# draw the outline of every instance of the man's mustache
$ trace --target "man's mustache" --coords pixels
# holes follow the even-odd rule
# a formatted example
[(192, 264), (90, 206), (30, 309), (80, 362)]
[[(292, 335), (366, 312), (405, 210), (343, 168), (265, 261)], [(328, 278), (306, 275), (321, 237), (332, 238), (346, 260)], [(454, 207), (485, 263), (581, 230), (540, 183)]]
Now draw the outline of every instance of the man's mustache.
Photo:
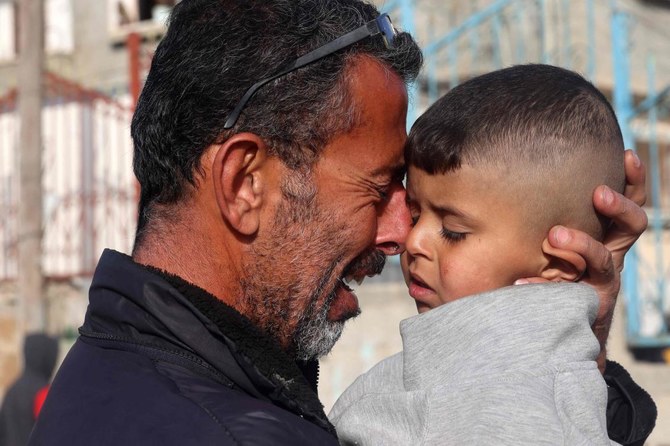
[(386, 259), (386, 255), (380, 250), (374, 249), (362, 254), (353, 260), (345, 269), (343, 275), (345, 277), (349, 275), (359, 276), (363, 275), (372, 277), (381, 273), (385, 265)]

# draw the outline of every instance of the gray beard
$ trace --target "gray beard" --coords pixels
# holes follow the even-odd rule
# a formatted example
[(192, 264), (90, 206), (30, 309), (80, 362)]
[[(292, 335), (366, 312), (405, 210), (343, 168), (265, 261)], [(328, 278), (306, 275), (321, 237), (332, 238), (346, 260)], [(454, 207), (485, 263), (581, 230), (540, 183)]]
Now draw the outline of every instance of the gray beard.
[[(360, 315), (360, 308), (355, 315), (348, 315), (347, 320), (336, 321), (328, 321), (328, 313), (332, 303), (336, 296), (336, 290), (331, 290), (325, 303), (320, 309), (316, 306), (317, 298), (313, 297), (298, 326), (294, 339), (297, 359), (304, 360), (317, 359), (326, 355), (330, 352), (341, 335), (346, 321)], [(351, 266), (355, 269), (364, 266), (369, 270), (380, 274), (385, 264), (385, 256), (380, 251), (376, 250), (365, 256), (359, 257)], [(322, 280), (327, 279), (333, 271), (329, 271)], [(323, 283), (318, 289), (323, 291)]]
[(330, 307), (330, 303), (335, 299), (335, 293), (333, 290), (326, 303), (327, 304), (317, 308), (315, 300), (313, 300), (304, 315), (297, 329), (294, 338), (296, 360), (306, 360), (317, 359), (326, 355), (330, 352), (340, 337), (344, 328), (345, 321), (329, 321), (327, 317)]
[[(270, 335), (284, 340), (284, 344), (297, 360), (308, 360), (317, 359), (328, 354), (340, 337), (344, 327), (345, 321), (329, 321), (328, 316), (332, 302), (336, 297), (336, 290), (326, 291), (325, 289), (336, 265), (332, 264), (324, 273), (315, 285), (311, 294), (306, 298), (309, 302), (303, 312), (299, 315), (290, 307), (293, 302), (304, 299), (297, 294), (287, 293), (290, 287), (280, 286), (274, 286), (265, 280), (245, 281), (245, 302), (265, 302), (263, 306), (255, 305), (256, 309), (250, 316), (256, 324)], [(319, 297), (328, 292), (328, 298), (323, 302)], [(295, 320), (294, 331), (286, 331), (290, 326)], [(268, 277), (268, 274), (258, 274), (252, 277)], [(309, 289), (309, 285), (303, 284), (302, 289)], [(259, 296), (265, 296), (264, 301)]]

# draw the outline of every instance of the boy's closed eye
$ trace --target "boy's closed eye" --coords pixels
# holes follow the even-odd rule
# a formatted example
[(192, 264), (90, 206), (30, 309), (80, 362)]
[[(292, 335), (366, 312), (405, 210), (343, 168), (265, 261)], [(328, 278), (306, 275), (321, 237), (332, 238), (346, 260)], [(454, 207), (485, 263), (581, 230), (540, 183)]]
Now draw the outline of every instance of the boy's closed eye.
[(455, 243), (460, 241), (465, 240), (468, 234), (467, 232), (458, 232), (450, 230), (443, 226), (439, 234), (449, 243)]

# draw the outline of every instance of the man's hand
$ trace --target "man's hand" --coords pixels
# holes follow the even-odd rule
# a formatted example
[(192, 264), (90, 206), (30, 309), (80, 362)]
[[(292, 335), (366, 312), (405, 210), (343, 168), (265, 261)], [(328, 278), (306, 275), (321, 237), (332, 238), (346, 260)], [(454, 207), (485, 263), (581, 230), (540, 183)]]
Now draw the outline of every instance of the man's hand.
[(599, 369), (604, 372), (606, 353), (606, 343), (610, 328), (615, 305), (620, 286), (620, 275), (623, 268), (625, 254), (647, 227), (647, 217), (641, 206), (646, 202), (645, 179), (645, 168), (633, 151), (627, 150), (625, 154), (626, 186), (623, 196), (604, 186), (600, 186), (594, 191), (593, 202), (597, 211), (613, 221), (605, 236), (603, 243), (599, 243), (585, 233), (560, 226), (552, 228), (548, 240), (554, 247), (575, 252), (583, 258), (587, 266), (586, 272), (579, 282), (591, 284), (599, 295), (600, 307), (593, 329), (601, 345), (601, 350), (598, 360)]

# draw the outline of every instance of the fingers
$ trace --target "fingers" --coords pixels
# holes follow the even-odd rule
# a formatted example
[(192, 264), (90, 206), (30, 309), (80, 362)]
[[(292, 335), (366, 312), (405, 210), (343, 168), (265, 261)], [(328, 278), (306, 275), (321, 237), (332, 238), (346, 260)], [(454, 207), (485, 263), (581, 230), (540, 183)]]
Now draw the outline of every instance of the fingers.
[(616, 229), (622, 233), (638, 237), (647, 227), (647, 217), (641, 207), (646, 201), (646, 190), (645, 186), (646, 176), (645, 167), (636, 154), (630, 150), (626, 150), (624, 159), (626, 174), (626, 184), (623, 196), (605, 186), (600, 186), (595, 190), (593, 199), (595, 208), (599, 213), (612, 219)]
[(606, 351), (605, 347), (620, 284), (620, 267), (623, 262), (615, 264), (613, 255), (608, 248), (585, 233), (561, 226), (557, 226), (551, 229), (548, 239), (552, 246), (561, 249), (570, 250), (582, 257), (586, 263), (588, 269), (580, 282), (593, 286), (598, 295), (600, 304), (593, 327), (593, 331), (600, 343), (601, 351), (598, 360), (599, 369), (604, 367)]
[(589, 278), (589, 282), (593, 284), (610, 282), (614, 277), (615, 273), (612, 261), (612, 256), (607, 247), (593, 239), (591, 236), (581, 231), (575, 230), (562, 226), (555, 226), (550, 231), (548, 239), (553, 247), (573, 252), (582, 257), (586, 264), (587, 273)]
[(646, 178), (646, 169), (644, 165), (640, 160), (634, 151), (628, 149), (625, 153), (624, 160), (626, 175), (626, 185), (624, 195), (635, 203), (640, 206), (644, 205), (646, 201), (646, 190), (645, 186)]
[(596, 188), (593, 198), (594, 206), (599, 213), (611, 219), (612, 223), (605, 234), (603, 243), (612, 254), (614, 267), (620, 272), (623, 268), (624, 256), (646, 228), (648, 221), (647, 216), (641, 206), (646, 202), (645, 182), (646, 178), (645, 168), (635, 153), (629, 150), (625, 154), (626, 184), (624, 196), (603, 185)]
[[(598, 212), (612, 220), (612, 225), (606, 234), (605, 243), (609, 244), (608, 242), (614, 238), (625, 237), (624, 243), (629, 247), (642, 233), (646, 229), (648, 220), (646, 214), (639, 203), (613, 191), (606, 186), (601, 185), (596, 188), (593, 199), (594, 205)], [(644, 201), (646, 195), (643, 191), (639, 192), (638, 188), (644, 189), (644, 185), (630, 188), (637, 200)], [(618, 244), (615, 248), (619, 248)]]
[(593, 329), (602, 346), (598, 361), (599, 369), (604, 370), (606, 350), (605, 346), (620, 285), (620, 272), (623, 267), (624, 256), (647, 226), (647, 216), (641, 207), (646, 201), (645, 183), (646, 179), (645, 167), (634, 152), (629, 150), (624, 153), (626, 184), (623, 195), (605, 186), (599, 186), (594, 192), (593, 201), (595, 209), (601, 214), (611, 219), (612, 224), (607, 230), (602, 244), (595, 240), (586, 233), (561, 226), (557, 226), (551, 229), (548, 239), (552, 246), (561, 249), (573, 251), (586, 261), (587, 271), (581, 282), (593, 285), (600, 299), (600, 306)]
[(646, 170), (644, 165), (633, 151), (627, 150), (624, 157), (626, 176), (626, 184), (623, 197), (615, 191), (605, 186), (599, 186), (594, 193), (594, 204), (599, 213), (609, 217), (615, 218), (616, 216), (638, 211), (639, 207), (645, 204), (646, 200), (646, 190), (645, 186), (646, 176)]

